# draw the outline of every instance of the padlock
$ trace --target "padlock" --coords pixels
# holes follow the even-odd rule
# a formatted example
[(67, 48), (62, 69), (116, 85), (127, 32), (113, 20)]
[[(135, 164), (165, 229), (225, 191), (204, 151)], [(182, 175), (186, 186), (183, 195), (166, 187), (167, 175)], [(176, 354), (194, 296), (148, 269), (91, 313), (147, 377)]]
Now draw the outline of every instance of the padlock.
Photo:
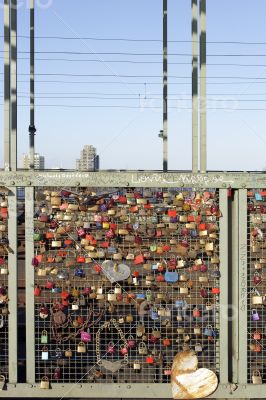
[(128, 338), (127, 343), (127, 347), (130, 348), (134, 348), (136, 344), (136, 341), (135, 341), (133, 336), (131, 334)]
[(220, 293), (220, 288), (216, 287), (214, 287), (211, 289), (211, 293), (214, 294), (219, 295)]
[(210, 302), (206, 302), (205, 306), (207, 311), (209, 311), (213, 310), (213, 304)]
[(164, 375), (167, 376), (171, 376), (172, 370), (170, 363), (169, 365), (167, 364), (164, 369)]
[(210, 337), (214, 336), (213, 335), (213, 330), (212, 326), (209, 325), (205, 327), (204, 331), (204, 335)]
[(110, 354), (114, 354), (115, 352), (115, 346), (113, 342), (109, 342), (107, 348), (107, 353)]
[(197, 353), (202, 352), (203, 348), (202, 350), (202, 345), (200, 343), (196, 343), (195, 346), (195, 352)]
[(180, 294), (182, 294), (187, 295), (188, 293), (188, 289), (187, 284), (184, 284), (184, 285), (180, 287)]
[(41, 294), (41, 290), (39, 286), (37, 284), (34, 289), (34, 295), (35, 297), (39, 297)]
[(162, 342), (163, 344), (163, 346), (167, 347), (171, 345), (171, 342), (169, 338), (164, 338)]
[(59, 360), (63, 358), (63, 354), (61, 349), (60, 348), (56, 348), (55, 353), (55, 358)]
[(128, 354), (128, 348), (126, 346), (122, 345), (121, 347), (120, 345), (120, 351), (121, 355), (125, 355)]
[(147, 347), (145, 343), (144, 342), (140, 342), (138, 348), (138, 353), (141, 355), (146, 355), (147, 353)]
[(261, 275), (257, 272), (255, 272), (253, 277), (253, 281), (255, 285), (258, 285), (262, 283), (262, 279)]
[(41, 344), (47, 344), (48, 342), (48, 334), (46, 330), (43, 330), (41, 336)]
[(131, 314), (127, 314), (126, 317), (126, 322), (129, 323), (133, 322), (133, 315)]
[(255, 370), (254, 372), (253, 370), (252, 379), (252, 383), (255, 384), (262, 384), (262, 379), (261, 374), (259, 370)]
[(158, 312), (157, 308), (153, 307), (151, 310), (151, 311), (150, 315), (152, 320), (158, 320), (159, 318)]
[(133, 364), (133, 369), (137, 371), (140, 371), (141, 369), (141, 365), (139, 361), (137, 360), (135, 360)]
[(47, 378), (46, 376), (42, 378), (41, 381), (40, 385), (40, 389), (49, 389), (50, 387), (50, 385), (48, 377)]
[(146, 300), (148, 301), (152, 301), (153, 298), (151, 290), (147, 290), (146, 293)]
[(200, 276), (199, 278), (199, 282), (202, 283), (208, 283), (208, 276)]
[(255, 340), (261, 340), (261, 333), (259, 331), (255, 331), (253, 334), (254, 341)]
[(72, 348), (67, 348), (65, 351), (65, 357), (70, 358), (72, 357), (73, 353), (71, 349)]
[(85, 343), (81, 341), (78, 345), (77, 348), (77, 353), (86, 353), (86, 347)]
[(121, 294), (122, 293), (122, 289), (121, 285), (117, 284), (116, 285), (114, 291), (115, 294)]
[(149, 364), (153, 364), (154, 362), (154, 357), (152, 355), (148, 355), (146, 358), (146, 363)]
[(200, 317), (201, 317), (201, 313), (199, 309), (198, 308), (194, 308), (193, 311), (193, 317), (197, 318)]
[(119, 324), (124, 324), (125, 320), (123, 316), (121, 314), (118, 319)]
[(200, 290), (200, 295), (203, 299), (204, 298), (208, 297), (208, 290), (207, 292), (206, 288), (202, 287)]
[(86, 331), (81, 331), (81, 341), (85, 343), (91, 342), (91, 334), (89, 328), (86, 333)]
[(260, 317), (257, 310), (256, 309), (252, 309), (251, 312), (251, 317), (253, 321), (259, 321), (260, 319)]
[(195, 335), (201, 335), (201, 328), (198, 326), (194, 326), (193, 331)]
[(0, 375), (0, 389), (1, 391), (5, 389), (6, 383), (6, 379), (5, 375)]
[(114, 291), (115, 290), (110, 290), (107, 295), (107, 300), (110, 301), (115, 301), (117, 300), (117, 296)]
[(47, 347), (43, 347), (42, 350), (41, 355), (41, 359), (45, 361), (49, 359), (49, 352)]
[(0, 270), (1, 275), (8, 275), (8, 270), (7, 266), (2, 266)]
[(263, 296), (259, 296), (261, 295), (257, 292), (259, 291), (255, 291), (258, 293), (256, 295), (252, 296), (252, 304), (255, 305), (262, 305), (263, 303)]
[(73, 311), (75, 311), (79, 310), (79, 306), (78, 302), (73, 302), (72, 305), (72, 307), (71, 307)]

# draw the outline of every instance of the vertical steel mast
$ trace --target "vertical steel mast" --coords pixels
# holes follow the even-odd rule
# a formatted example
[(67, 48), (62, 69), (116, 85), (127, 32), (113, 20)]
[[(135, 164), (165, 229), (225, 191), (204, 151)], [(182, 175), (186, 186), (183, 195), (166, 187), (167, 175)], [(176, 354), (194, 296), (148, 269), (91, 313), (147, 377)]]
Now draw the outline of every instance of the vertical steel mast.
[(198, 0), (192, 0), (192, 172), (197, 174), (198, 170), (198, 45), (197, 47), (198, 41)]
[(163, 0), (163, 171), (166, 172), (168, 171), (168, 0)]
[(11, 74), (10, 67), (10, 49), (11, 51), (10, 44), (10, 0), (4, 0), (4, 167), (5, 171), (10, 171), (10, 130), (11, 126), (10, 115), (10, 72)]
[(35, 79), (34, 75), (35, 71), (35, 17), (34, 0), (30, 0), (30, 114), (29, 137), (29, 161), (30, 169), (34, 169), (35, 142), (35, 135), (36, 131), (35, 124), (35, 83), (34, 79)]
[(207, 167), (207, 144), (206, 146), (207, 138), (207, 126), (206, 111), (207, 107), (206, 100), (207, 102), (206, 93), (206, 32), (206, 0), (200, 0), (200, 171), (205, 174)]
[(17, 0), (11, 0), (11, 170), (16, 172), (17, 168)]

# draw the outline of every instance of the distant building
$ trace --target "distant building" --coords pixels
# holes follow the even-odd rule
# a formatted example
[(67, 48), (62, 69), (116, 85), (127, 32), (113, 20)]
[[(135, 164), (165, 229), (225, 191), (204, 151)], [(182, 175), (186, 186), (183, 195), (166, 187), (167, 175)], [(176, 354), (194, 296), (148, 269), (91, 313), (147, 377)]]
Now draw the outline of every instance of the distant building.
[(81, 171), (95, 171), (99, 170), (100, 164), (99, 156), (96, 152), (96, 148), (91, 145), (85, 145), (83, 149), (80, 154), (80, 159), (76, 159), (76, 170)]
[[(45, 157), (40, 155), (39, 153), (35, 153), (34, 158), (34, 168), (38, 170), (44, 170), (45, 168)], [(25, 154), (24, 153), (22, 162), (23, 164), (23, 169), (29, 169), (30, 167), (30, 156), (29, 154)]]

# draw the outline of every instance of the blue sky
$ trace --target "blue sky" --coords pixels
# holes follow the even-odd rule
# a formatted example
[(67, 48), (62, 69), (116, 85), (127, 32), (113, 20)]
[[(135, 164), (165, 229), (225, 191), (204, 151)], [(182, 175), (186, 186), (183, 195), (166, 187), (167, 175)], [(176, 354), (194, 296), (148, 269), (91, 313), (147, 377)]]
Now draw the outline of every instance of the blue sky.
[[(162, 48), (162, 0), (36, 0), (36, 125), (37, 129), (36, 150), (45, 156), (47, 167), (75, 168), (75, 160), (84, 144), (94, 144), (101, 156), (101, 168), (142, 169), (162, 169), (162, 143), (158, 136), (162, 123), (162, 73), (161, 56)], [(253, 45), (222, 42), (266, 42), (266, 2), (259, 0), (211, 0), (207, 0), (208, 80), (208, 170), (260, 170), (266, 167), (266, 136), (265, 132), (266, 112), (266, 44)], [(169, 94), (170, 100), (169, 119), (169, 169), (191, 169), (191, 63), (191, 51), (190, 0), (169, 0), (169, 42), (169, 53), (178, 55), (169, 56)], [(29, 100), (29, 54), (29, 19), (28, 0), (19, 0), (18, 25), (19, 74), (18, 141), (18, 160), (20, 166), (22, 154), (28, 151)], [(154, 42), (79, 39), (80, 38), (95, 38), (154, 39)], [(73, 37), (76, 40), (41, 39), (48, 36)], [(1, 35), (3, 35), (3, 0), (0, 4)], [(143, 53), (148, 55), (102, 54), (98, 53)], [(2, 139), (0, 145), (0, 165), (2, 165)], [(3, 83), (1, 83), (0, 94), (3, 99)], [(72, 52), (93, 53), (89, 54), (69, 54)], [(0, 133), (2, 138), (3, 126), (1, 122)], [(123, 77), (134, 74), (137, 78)], [(3, 38), (1, 37), (1, 52), (3, 49)]]

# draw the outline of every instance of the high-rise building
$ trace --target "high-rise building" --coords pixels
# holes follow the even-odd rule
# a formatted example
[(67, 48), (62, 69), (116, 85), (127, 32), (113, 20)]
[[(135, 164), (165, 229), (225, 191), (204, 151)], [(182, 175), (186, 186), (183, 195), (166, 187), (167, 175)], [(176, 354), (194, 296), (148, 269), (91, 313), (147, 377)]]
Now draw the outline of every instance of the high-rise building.
[[(35, 153), (34, 156), (34, 168), (38, 170), (44, 170), (45, 168), (45, 157), (40, 155), (39, 153)], [(22, 162), (23, 164), (23, 169), (29, 169), (30, 167), (30, 156), (29, 154), (25, 154), (24, 153)]]
[(91, 145), (85, 145), (83, 149), (80, 154), (80, 159), (76, 159), (76, 170), (83, 171), (95, 171), (99, 170), (100, 165), (99, 156), (96, 152), (96, 148)]

